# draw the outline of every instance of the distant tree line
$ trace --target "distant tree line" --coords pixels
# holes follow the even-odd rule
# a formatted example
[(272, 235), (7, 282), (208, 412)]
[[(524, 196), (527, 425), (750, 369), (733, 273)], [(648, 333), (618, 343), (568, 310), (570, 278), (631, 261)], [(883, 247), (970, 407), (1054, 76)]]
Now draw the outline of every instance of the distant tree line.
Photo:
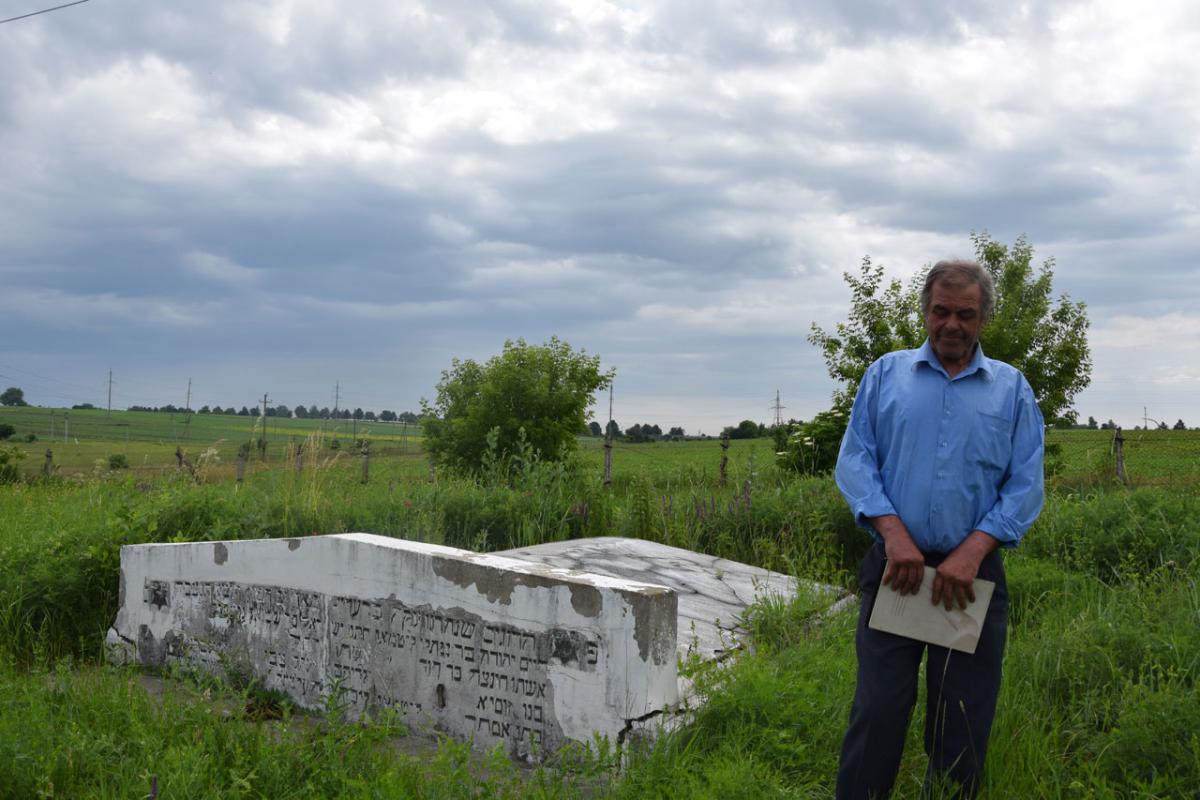
[[(309, 419), (324, 419), (418, 423), (420, 418), (414, 412), (408, 411), (398, 413), (390, 410), (376, 412), (359, 408), (351, 409), (331, 409), (324, 407), (296, 405), (293, 409), (284, 404), (266, 407), (266, 417)], [(226, 407), (205, 405), (195, 411), (170, 404), (157, 407), (136, 405), (127, 407), (129, 411), (160, 412), (186, 414), (219, 415), (257, 417), (261, 416), (262, 412), (259, 406)], [(89, 404), (84, 404), (74, 408), (95, 408)]]

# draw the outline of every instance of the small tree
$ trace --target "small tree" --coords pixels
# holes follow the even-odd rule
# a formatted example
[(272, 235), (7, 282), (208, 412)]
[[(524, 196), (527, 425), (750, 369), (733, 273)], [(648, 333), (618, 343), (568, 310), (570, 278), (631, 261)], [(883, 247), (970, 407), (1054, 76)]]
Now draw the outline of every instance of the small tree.
[[(1084, 305), (1063, 296), (1051, 301), (1053, 259), (1046, 260), (1036, 274), (1032, 265), (1033, 247), (1021, 236), (1011, 248), (994, 240), (985, 232), (971, 235), (977, 261), (990, 272), (996, 287), (996, 304), (991, 318), (979, 337), (981, 346), (989, 357), (1012, 364), (1025, 374), (1047, 423), (1075, 424), (1076, 412), (1070, 407), (1074, 396), (1090, 383), (1091, 358), (1086, 336), (1089, 323)], [(848, 273), (844, 276), (852, 291), (850, 318), (829, 333), (814, 323), (808, 340), (822, 350), (830, 376), (843, 385), (834, 391), (832, 414), (800, 425), (780, 459), (783, 464), (825, 463), (791, 451), (807, 440), (822, 454), (834, 449), (844, 433), (853, 401), (865, 371), (876, 359), (894, 350), (918, 347), (926, 337), (920, 309), (920, 293), (927, 271), (916, 274), (907, 289), (896, 279), (883, 286), (883, 268), (866, 257), (862, 262), (860, 278)]]
[(0, 405), (9, 406), (27, 406), (28, 404), (24, 399), (23, 389), (13, 386), (4, 390), (0, 395)]
[(765, 435), (765, 427), (751, 420), (743, 420), (736, 426), (727, 426), (722, 432), (722, 436), (727, 436), (731, 439), (750, 439)]
[(1087, 428), (1093, 430), (1098, 429), (1099, 426), (1097, 421), (1093, 416), (1089, 416), (1087, 422)]
[[(971, 235), (977, 261), (991, 273), (996, 289), (996, 306), (979, 339), (986, 355), (1019, 368), (1030, 383), (1045, 421), (1073, 424), (1077, 414), (1070, 408), (1073, 397), (1090, 383), (1091, 360), (1087, 339), (1088, 320), (1084, 304), (1072, 302), (1065, 295), (1051, 301), (1054, 260), (1048, 258), (1035, 275), (1032, 246), (1022, 236), (1010, 247), (992, 239), (986, 232)], [(848, 273), (844, 276), (853, 291), (849, 321), (837, 324), (833, 333), (828, 333), (814, 323), (808, 340), (822, 350), (831, 377), (844, 384), (834, 395), (834, 408), (848, 412), (867, 366), (892, 350), (918, 347), (925, 338), (919, 296), (926, 272), (917, 273), (907, 289), (894, 279), (882, 291), (883, 267), (863, 258), (861, 279)]]
[(620, 438), (622, 434), (619, 424), (614, 420), (609, 420), (605, 427), (605, 434), (607, 438), (616, 439)]
[(489, 436), (494, 430), (494, 455), (502, 459), (516, 454), (522, 441), (543, 459), (559, 460), (575, 447), (577, 432), (583, 428), (596, 391), (608, 385), (614, 372), (600, 372), (599, 357), (575, 351), (567, 343), (553, 337), (544, 345), (529, 345), (522, 339), (505, 341), (503, 352), (480, 365), (477, 361), (453, 359), (451, 369), (443, 371), (434, 403), (422, 399), (424, 445), (437, 462), (463, 473), (477, 473), (490, 449)]
[(598, 421), (592, 420), (589, 424), (589, 435), (596, 437), (600, 437), (603, 433), (603, 429)]
[(1175, 430), (1187, 430), (1186, 426), (1182, 419), (1178, 419), (1173, 428)]

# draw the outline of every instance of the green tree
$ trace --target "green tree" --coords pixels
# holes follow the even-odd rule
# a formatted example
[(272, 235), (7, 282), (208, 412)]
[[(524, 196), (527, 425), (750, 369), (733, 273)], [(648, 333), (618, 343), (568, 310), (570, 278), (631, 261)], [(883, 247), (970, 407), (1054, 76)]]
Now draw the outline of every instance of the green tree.
[(0, 393), (0, 405), (9, 406), (27, 406), (28, 404), (24, 399), (23, 389), (13, 386)]
[[(989, 271), (996, 286), (996, 304), (991, 318), (979, 337), (986, 355), (1017, 367), (1028, 379), (1046, 422), (1073, 425), (1077, 416), (1071, 405), (1074, 396), (1090, 383), (1091, 361), (1087, 337), (1088, 320), (1085, 305), (1063, 296), (1051, 299), (1054, 259), (1047, 259), (1038, 270), (1032, 266), (1034, 250), (1022, 235), (1011, 247), (992, 239), (986, 231), (971, 235), (977, 261)], [(916, 274), (906, 288), (897, 278), (885, 284), (883, 267), (864, 257), (859, 276), (844, 274), (852, 294), (849, 318), (828, 332), (814, 323), (808, 340), (822, 351), (830, 376), (841, 385), (834, 392), (832, 409), (792, 429), (779, 461), (807, 473), (831, 470), (861, 378), (870, 364), (890, 351), (919, 347), (926, 337), (920, 306), (920, 291), (929, 268)]]
[[(986, 232), (971, 235), (977, 260), (991, 273), (996, 286), (996, 304), (991, 318), (979, 337), (986, 355), (1017, 367), (1028, 379), (1046, 422), (1074, 424), (1077, 414), (1070, 406), (1075, 395), (1090, 383), (1091, 361), (1087, 337), (1088, 319), (1085, 305), (1066, 296), (1051, 299), (1054, 259), (1047, 259), (1036, 271), (1032, 264), (1034, 249), (1022, 235), (1011, 247), (992, 239)], [(872, 264), (868, 256), (862, 263), (862, 277), (844, 276), (853, 291), (850, 317), (830, 334), (814, 323), (808, 340), (821, 349), (831, 377), (843, 385), (834, 392), (834, 407), (847, 412), (866, 369), (873, 361), (892, 350), (917, 347), (925, 340), (919, 296), (927, 269), (916, 275), (906, 289), (895, 279), (882, 288), (883, 267)]]
[(595, 437), (600, 437), (603, 433), (603, 429), (598, 421), (592, 420), (588, 425), (589, 431), (589, 435)]
[(1186, 426), (1182, 419), (1178, 419), (1173, 428), (1175, 430), (1187, 430)]
[(565, 342), (553, 337), (543, 345), (529, 345), (522, 339), (506, 341), (502, 353), (481, 364), (471, 359), (454, 359), (450, 369), (442, 372), (433, 404), (422, 398), (424, 446), (438, 462), (462, 473), (478, 473), (489, 447), (489, 435), (494, 431), (495, 455), (501, 458), (514, 456), (524, 444), (545, 459), (559, 460), (575, 447), (577, 432), (584, 427), (596, 391), (609, 385), (614, 371), (601, 372), (599, 357), (575, 351)]
[(736, 426), (728, 426), (722, 430), (722, 436), (728, 435), (729, 439), (752, 439), (765, 435), (765, 427), (751, 420), (743, 420)]

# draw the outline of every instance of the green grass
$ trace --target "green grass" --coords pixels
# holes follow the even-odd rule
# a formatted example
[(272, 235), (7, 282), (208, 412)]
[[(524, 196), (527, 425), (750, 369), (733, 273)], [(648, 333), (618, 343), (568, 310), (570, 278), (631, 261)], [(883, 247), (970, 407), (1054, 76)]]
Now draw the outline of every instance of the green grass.
[[(163, 697), (145, 692), (136, 673), (98, 664), (99, 645), (115, 611), (119, 546), (131, 542), (287, 536), (357, 530), (485, 549), (600, 534), (639, 536), (847, 585), (866, 540), (855, 526), (828, 478), (801, 479), (774, 471), (769, 441), (733, 443), (725, 487), (716, 479), (721, 452), (715, 440), (618, 447), (613, 488), (600, 486), (601, 449), (586, 440), (576, 468), (538, 465), (506, 485), (430, 476), (421, 459), (383, 459), (363, 486), (356, 459), (310, 460), (300, 472), (290, 468), (255, 471), (240, 486), (211, 471), (200, 484), (186, 475), (154, 480), (123, 475), (0, 486), (0, 797), (148, 797), (153, 778), (162, 797), (829, 797), (854, 679), (852, 612), (813, 625), (814, 598), (759, 607), (752, 616), (755, 650), (692, 675), (708, 701), (690, 725), (639, 751), (617, 772), (612, 751), (569, 752), (540, 771), (519, 771), (500, 757), (482, 761), (450, 741), (423, 755), (408, 755), (399, 728), (385, 719), (368, 726), (341, 723), (337, 712), (263, 720), (246, 691), (169, 680)], [(1110, 481), (1058, 478), (1040, 520), (1019, 550), (1006, 553), (1012, 609), (1005, 679), (988, 762), (986, 797), (1118, 798), (1193, 797), (1200, 780), (1200, 537), (1191, 522), (1200, 516), (1200, 491), (1172, 476), (1168, 486), (1114, 487)], [(924, 767), (919, 724), (912, 725), (896, 797), (917, 798)]]
[[(262, 435), (262, 424), (258, 418), (224, 415), (121, 411), (52, 409), (29, 407), (0, 407), (0, 423), (9, 423), (17, 430), (11, 442), (27, 453), (24, 468), (27, 472), (41, 469), (47, 447), (53, 450), (55, 464), (68, 474), (86, 474), (112, 454), (125, 454), (133, 470), (156, 471), (175, 467), (175, 447), (181, 448), (193, 463), (208, 449), (227, 465), (235, 461), (239, 445)], [(287, 447), (319, 433), (323, 448), (328, 451), (335, 440), (345, 452), (358, 440), (369, 440), (375, 457), (416, 456), (420, 451), (419, 426), (408, 424), (344, 420), (266, 418), (267, 461), (277, 465), (287, 458)], [(33, 442), (23, 441), (30, 433), (38, 438)], [(256, 452), (252, 464), (260, 461)]]

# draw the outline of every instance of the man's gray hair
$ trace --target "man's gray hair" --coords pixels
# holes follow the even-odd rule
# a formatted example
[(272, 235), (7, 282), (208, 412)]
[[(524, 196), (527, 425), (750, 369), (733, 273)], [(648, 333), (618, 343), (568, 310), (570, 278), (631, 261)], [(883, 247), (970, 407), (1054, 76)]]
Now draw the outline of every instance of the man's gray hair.
[(991, 318), (995, 304), (995, 289), (993, 280), (989, 272), (976, 261), (962, 259), (940, 260), (928, 271), (920, 297), (922, 314), (927, 316), (931, 303), (933, 286), (937, 283), (941, 282), (953, 287), (960, 287), (975, 283), (980, 289), (980, 311), (983, 322), (987, 322)]

